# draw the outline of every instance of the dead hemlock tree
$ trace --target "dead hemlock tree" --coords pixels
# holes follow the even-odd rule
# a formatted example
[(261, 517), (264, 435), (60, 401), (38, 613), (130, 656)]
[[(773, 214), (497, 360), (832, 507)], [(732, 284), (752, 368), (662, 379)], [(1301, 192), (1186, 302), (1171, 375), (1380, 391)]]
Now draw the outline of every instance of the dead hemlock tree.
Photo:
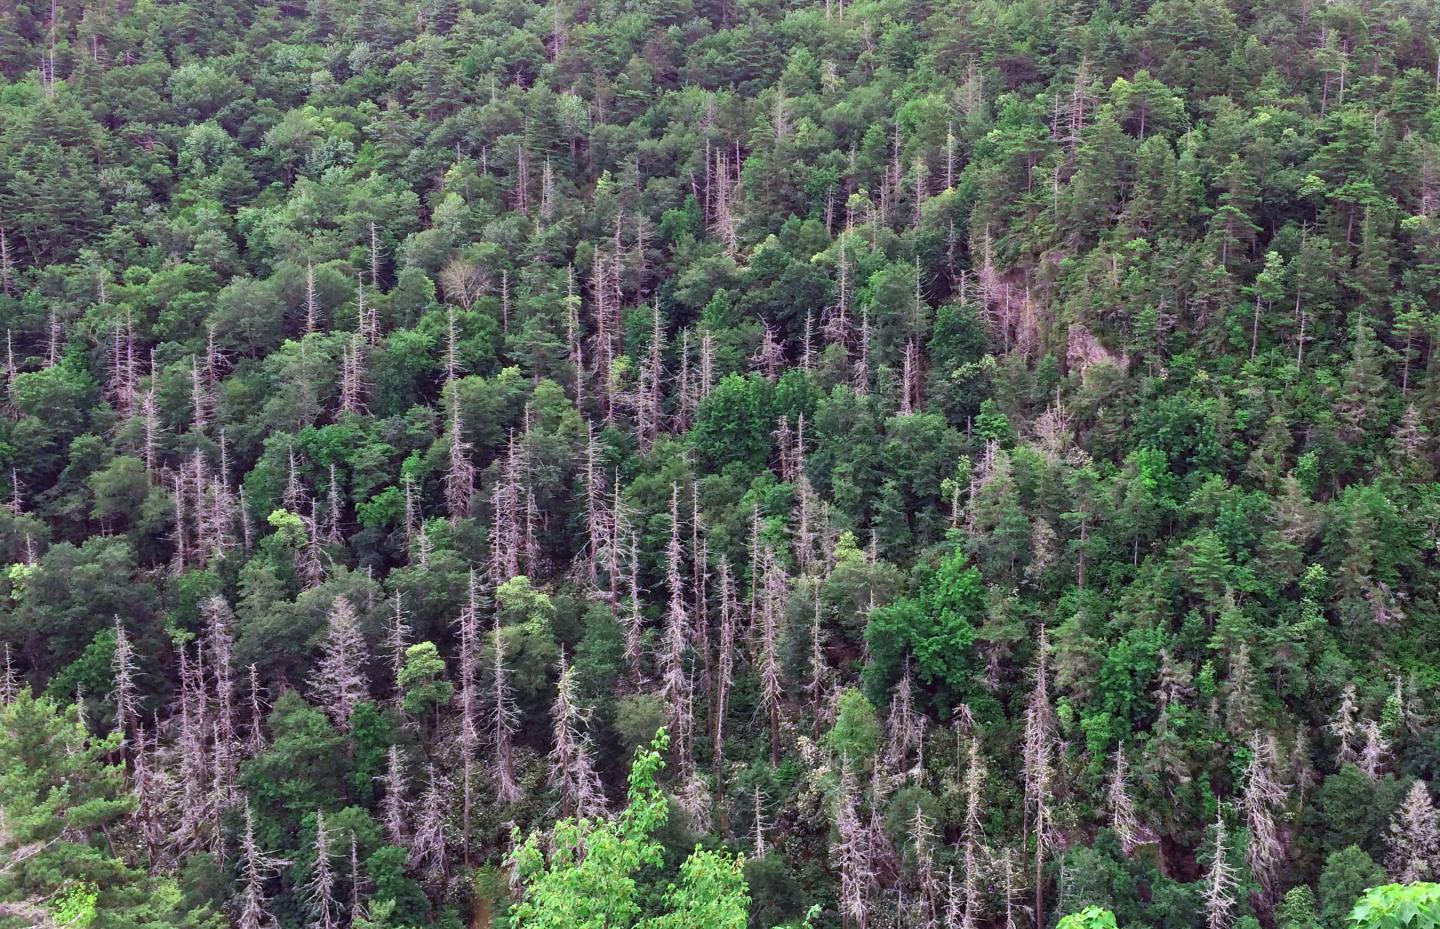
[(574, 691), (573, 672), (562, 655), (556, 697), (551, 712), (554, 735), (554, 747), (550, 755), (550, 784), (560, 792), (562, 818), (576, 817), (591, 819), (604, 815), (607, 807), (602, 785), (592, 757), (589, 739), (580, 729), (588, 714), (577, 705)]
[[(677, 805), (686, 818), (691, 828), (699, 833), (711, 828), (713, 808), (712, 798), (709, 788), (699, 774), (694, 755), (693, 744), (693, 733), (687, 733), (686, 744), (680, 755), (676, 770), (677, 778), (673, 791)], [(685, 696), (685, 715), (693, 720), (694, 710), (693, 676)]]
[(469, 457), (470, 445), (464, 438), (464, 428), (458, 391), (451, 385), (450, 396), (449, 452), (444, 491), (448, 513), (452, 520), (459, 520), (470, 515), (471, 500), (475, 490), (475, 468)]
[(1035, 846), (1034, 861), (1034, 910), (1037, 923), (1044, 923), (1044, 856), (1052, 842), (1052, 826), (1050, 815), (1054, 778), (1053, 759), (1057, 745), (1057, 724), (1048, 694), (1048, 643), (1045, 629), (1042, 625), (1034, 674), (1034, 686), (1026, 708), (1023, 753), (1025, 809)]
[(377, 778), (384, 790), (381, 802), (382, 822), (388, 842), (398, 847), (410, 850), (409, 803), (407, 796), (407, 784), (402, 756), (398, 745), (392, 744), (388, 752), (386, 772)]
[(417, 526), (421, 519), (422, 515), (416, 501), (414, 482), (410, 475), (404, 473), (401, 478), (404, 499), (403, 512), (403, 523), (407, 563), (414, 564), (410, 560), (412, 552), (412, 545), (417, 534)]
[(357, 332), (346, 342), (342, 344), (341, 362), (339, 382), (339, 412), (342, 416), (346, 414), (361, 415), (368, 411), (363, 399), (368, 385), (365, 380), (364, 357), (365, 344), (363, 336)]
[(870, 389), (871, 371), (870, 359), (871, 329), (869, 322), (868, 305), (862, 308), (862, 314), (859, 341), (859, 356), (852, 370), (852, 387), (857, 395), (864, 396), (868, 394)]
[(300, 515), (301, 526), (305, 535), (305, 543), (296, 552), (294, 558), (296, 573), (300, 576), (304, 589), (311, 590), (321, 585), (326, 578), (325, 561), (326, 555), (321, 549), (318, 529), (317, 504), (312, 499), (309, 506), (309, 516)]
[(695, 672), (686, 667), (692, 652), (692, 636), (696, 636), (695, 625), (686, 604), (684, 578), (681, 570), (683, 554), (680, 532), (678, 485), (672, 485), (670, 513), (671, 531), (666, 551), (666, 585), (670, 593), (664, 629), (663, 648), (660, 658), (661, 692), (667, 711), (667, 725), (674, 736), (672, 746), (676, 757), (678, 778), (677, 801), (693, 825), (702, 830), (708, 825), (710, 813), (710, 797), (696, 770), (694, 755), (694, 712)]
[(933, 825), (924, 812), (923, 805), (917, 803), (907, 836), (912, 848), (919, 915), (918, 925), (924, 929), (938, 929), (939, 906), (941, 894), (939, 877), (936, 871), (933, 852), (935, 840)]
[(497, 798), (502, 802), (509, 803), (519, 800), (523, 794), (514, 774), (513, 738), (519, 727), (519, 711), (514, 699), (505, 662), (504, 637), (497, 613), (493, 630), (493, 654), (490, 729), (494, 758), (493, 768)]
[[(918, 778), (924, 771), (923, 751), (926, 717), (914, 709), (914, 689), (908, 657), (902, 677), (896, 685), (885, 725), (886, 743), (877, 772), (874, 787), (878, 798), (884, 798), (905, 782)], [(908, 765), (913, 752), (915, 765)]]
[[(628, 611), (624, 620), (625, 632), (625, 644), (624, 657), (632, 679), (637, 687), (644, 684), (647, 678), (646, 670), (643, 664), (643, 651), (644, 617), (642, 611), (642, 589), (639, 582), (640, 553), (637, 530), (626, 521), (624, 546), (627, 570), (627, 589)], [(617, 520), (617, 535), (620, 524)], [(618, 501), (618, 484), (616, 494)]]
[(228, 744), (234, 744), (236, 737), (234, 699), (235, 685), (233, 671), (233, 613), (225, 599), (217, 595), (206, 599), (202, 604), (202, 614), (206, 623), (206, 636), (211, 658), (211, 668), (213, 676), (217, 725), (219, 729), (219, 738)]
[(1241, 801), (1250, 835), (1246, 850), (1246, 859), (1252, 874), (1260, 885), (1260, 901), (1267, 907), (1275, 902), (1279, 867), (1283, 860), (1285, 849), (1276, 822), (1276, 815), (1289, 796), (1289, 787), (1277, 778), (1278, 753), (1273, 734), (1256, 732), (1250, 741), (1251, 757), (1244, 776), (1245, 785)]
[(348, 730), (356, 704), (368, 698), (368, 682), (364, 671), (368, 654), (355, 609), (346, 597), (337, 597), (327, 617), (327, 631), (321, 657), (311, 682), (317, 700), (331, 718), (341, 729)]
[(426, 765), (426, 788), (420, 800), (408, 861), (409, 865), (424, 874), (429, 882), (443, 885), (448, 879), (449, 830), (445, 820), (452, 801), (453, 789), (449, 781), (437, 772), (433, 765)]
[(194, 660), (190, 660), (188, 648), (180, 647), (179, 652), (179, 710), (171, 712), (171, 719), (177, 728), (172, 749), (176, 757), (177, 771), (167, 804), (179, 813), (170, 836), (173, 850), (181, 854), (193, 852), (206, 846), (206, 824), (211, 821), (210, 806), (211, 795), (207, 789), (210, 770), (206, 749), (207, 736), (211, 727), (207, 707), (201, 646), (197, 645)]
[(0, 293), (11, 295), (13, 287), (12, 274), (13, 269), (8, 237), (5, 229), (0, 227)]
[(1213, 833), (1213, 861), (1203, 883), (1201, 897), (1205, 910), (1205, 929), (1228, 929), (1232, 922), (1237, 904), (1238, 874), (1228, 858), (1226, 829), (1222, 813), (1218, 811)]
[(256, 663), (251, 663), (248, 667), (250, 726), (245, 745), (246, 754), (250, 757), (254, 757), (264, 750), (267, 745), (263, 725), (264, 716), (260, 698), (260, 690), (258, 682), (258, 669)]
[[(1399, 675), (1395, 675), (1392, 699), (1398, 717), (1397, 732), (1402, 735), (1407, 732), (1413, 735), (1418, 735), (1424, 730), (1426, 723), (1424, 716), (1416, 707), (1415, 692), (1417, 684), (1413, 671), (1408, 687)], [(1407, 689), (1410, 695), (1407, 699)]]
[(237, 929), (264, 929), (276, 924), (268, 909), (269, 902), (264, 888), (265, 882), (289, 862), (283, 859), (267, 855), (259, 850), (254, 834), (252, 810), (248, 802), (245, 807), (245, 822), (242, 840), (242, 861), (241, 874), (243, 885), (239, 895), (239, 907), (236, 919)]
[(827, 343), (839, 346), (842, 364), (848, 363), (849, 358), (850, 324), (848, 316), (852, 287), (846, 243), (847, 233), (842, 231), (836, 242), (837, 272), (836, 301), (827, 313), (821, 330)]
[(1401, 883), (1435, 880), (1440, 874), (1440, 816), (1437, 812), (1425, 782), (1416, 779), (1402, 804), (1395, 813), (1390, 826), (1390, 855), (1388, 869), (1392, 878)]
[(759, 595), (758, 616), (752, 616), (751, 627), (758, 630), (758, 654), (755, 661), (760, 677), (762, 705), (769, 717), (772, 768), (780, 764), (780, 723), (784, 687), (781, 677), (779, 626), (788, 594), (788, 579), (769, 547), (763, 550), (760, 576), (762, 587)]
[(723, 810), (724, 786), (724, 726), (728, 713), (729, 697), (733, 680), (740, 607), (734, 580), (728, 561), (722, 558), (719, 565), (720, 615), (717, 672), (715, 683), (712, 753), (717, 807)]
[[(608, 509), (605, 482), (600, 462), (601, 449), (595, 437), (593, 424), (586, 422), (586, 440), (581, 466), (585, 510), (586, 542), (584, 553), (575, 560), (574, 570), (575, 576), (593, 590), (597, 590), (599, 583), (598, 567), (607, 563), (608, 548), (611, 537), (611, 515)], [(613, 592), (615, 580), (611, 571), (611, 575), (612, 615), (615, 606)]]
[(1365, 742), (1357, 764), (1370, 780), (1378, 781), (1385, 766), (1389, 753), (1389, 744), (1378, 722), (1371, 718), (1364, 725)]
[[(115, 639), (112, 663), (114, 686), (112, 694), (115, 706), (115, 730), (122, 740), (122, 748), (137, 720), (138, 714), (138, 695), (135, 681), (136, 671), (134, 650), (117, 613), (114, 619)], [(5, 655), (7, 677), (10, 673), (9, 662), (9, 647), (7, 642)], [(7, 685), (5, 691), (14, 689)]]
[(513, 429), (510, 434), (501, 473), (492, 490), (491, 500), (493, 517), (490, 531), (492, 580), (498, 584), (522, 573), (522, 558), (533, 566), (534, 554), (531, 548), (531, 516), (528, 509), (530, 498), (527, 482), (522, 476), (528, 474), (527, 458), (522, 443), (517, 443)]
[(330, 860), (330, 840), (323, 813), (317, 810), (315, 814), (314, 861), (310, 878), (302, 887), (302, 894), (313, 917), (308, 929), (340, 929), (339, 909), (334, 896), (336, 876)]
[(831, 855), (840, 872), (840, 905), (843, 917), (849, 929), (867, 929), (870, 914), (869, 895), (875, 879), (871, 849), (871, 838), (860, 820), (857, 808), (857, 791), (855, 776), (847, 759), (841, 759), (842, 777), (834, 815), (837, 840), (831, 848)]
[(136, 357), (136, 341), (131, 310), (127, 308), (122, 320), (117, 320), (111, 340), (111, 349), (108, 368), (107, 391), (118, 413), (127, 419), (134, 411), (139, 375)]
[[(19, 418), (19, 412), (15, 405), (16, 401), (16, 380), (20, 372), (15, 358), (13, 340), (13, 331), (7, 328), (6, 333), (6, 353), (4, 369), (5, 390), (4, 397), (4, 414), (11, 418)], [(15, 471), (12, 467), (12, 478)]]
[(805, 686), (808, 711), (814, 721), (812, 736), (818, 737), (820, 727), (834, 723), (829, 713), (828, 699), (831, 674), (825, 658), (822, 624), (822, 596), (818, 585), (812, 585), (811, 595), (813, 603), (810, 631), (810, 649), (809, 653), (810, 677)]
[(397, 590), (393, 596), (391, 613), (387, 625), (383, 647), (390, 673), (390, 683), (395, 689), (394, 700), (397, 705), (403, 703), (404, 694), (399, 685), (399, 676), (404, 664), (406, 651), (410, 644), (411, 628), (406, 621), (400, 591)]
[(17, 696), (19, 691), (18, 679), (14, 669), (11, 646), (9, 642), (4, 642), (3, 647), (3, 668), (0, 668), (0, 705), (13, 703)]
[(359, 926), (369, 916), (364, 905), (364, 894), (367, 889), (365, 876), (360, 867), (358, 848), (358, 839), (356, 833), (352, 828), (350, 835), (350, 900), (349, 923), (351, 927)]
[(781, 370), (786, 364), (784, 343), (778, 334), (778, 330), (762, 319), (763, 335), (761, 344), (751, 358), (752, 370), (763, 373), (767, 380), (777, 381)]
[(460, 716), (460, 731), (458, 741), (462, 765), (462, 823), (461, 828), (462, 854), (467, 868), (470, 863), (470, 824), (474, 785), (474, 769), (480, 738), (479, 704), (477, 684), (479, 657), (479, 614), (482, 608), (476, 571), (472, 568), (469, 573), (467, 605), (461, 611), (457, 624), (459, 628), (459, 667), (460, 687), (454, 692)]
[(632, 404), (634, 409), (634, 429), (641, 451), (648, 452), (653, 446), (659, 434), (662, 418), (662, 387), (665, 375), (663, 360), (665, 341), (658, 300), (653, 311), (650, 352), (642, 362)]
[(316, 286), (313, 262), (307, 257), (305, 308), (305, 318), (303, 334), (308, 335), (317, 331), (319, 326), (319, 300)]
[(303, 482), (300, 478), (298, 464), (293, 446), (290, 446), (287, 457), (287, 481), (282, 497), (282, 508), (298, 514), (309, 507), (309, 498)]
[(211, 724), (214, 739), (212, 743), (210, 781), (208, 804), (209, 849), (219, 864), (226, 863), (226, 843), (225, 818), (239, 797), (239, 792), (234, 785), (234, 772), (236, 765), (233, 743), (221, 739), (219, 722)]
[(571, 367), (574, 380), (574, 407), (583, 417), (587, 408), (586, 377), (587, 369), (582, 338), (580, 316), (581, 300), (576, 291), (574, 268), (571, 264), (567, 269), (567, 286), (565, 299), (567, 359)]
[(209, 724), (213, 737), (210, 755), (210, 843), (220, 861), (226, 860), (223, 842), (225, 813), (234, 806), (239, 794), (235, 787), (235, 776), (239, 769), (241, 747), (235, 729), (235, 677), (232, 670), (233, 641), (230, 627), (233, 617), (229, 604), (219, 596), (212, 596), (200, 605), (206, 626), (206, 643), (209, 647), (210, 672), (215, 690), (214, 711)]
[(144, 841), (147, 861), (156, 864), (168, 838), (165, 826), (161, 820), (163, 809), (164, 773), (153, 768), (151, 763), (156, 747), (153, 741), (149, 741), (143, 724), (137, 724), (131, 756), (130, 772), (131, 792), (136, 802), (131, 817)]
[(681, 573), (682, 551), (679, 532), (678, 485), (672, 484), (670, 511), (671, 532), (666, 550), (666, 585), (670, 594), (664, 632), (663, 647), (661, 655), (661, 696), (667, 710), (667, 726), (675, 738), (677, 750), (683, 755), (692, 720), (688, 716), (686, 696), (689, 687), (684, 663), (688, 649), (688, 635), (691, 625), (685, 601), (684, 583)]
[(1347, 683), (1342, 692), (1340, 705), (1335, 718), (1331, 722), (1328, 727), (1338, 740), (1337, 757), (1337, 765), (1354, 764), (1359, 762), (1359, 755), (1353, 746), (1358, 729), (1356, 721), (1357, 715), (1356, 689), (1354, 683)]
[(1154, 833), (1140, 821), (1130, 792), (1128, 763), (1123, 746), (1118, 746), (1112, 757), (1112, 773), (1107, 789), (1107, 803), (1111, 817), (1111, 827), (1120, 843), (1124, 854), (1129, 857), (1140, 845), (1155, 841)]
[[(965, 867), (962, 920), (958, 925), (965, 929), (974, 929), (981, 914), (982, 862), (986, 855), (981, 807), (983, 787), (986, 772), (978, 735), (971, 726), (969, 738), (969, 759), (965, 777), (966, 809), (963, 836), (963, 859)], [(955, 906), (953, 886), (951, 892), (951, 907)], [(952, 920), (946, 925), (957, 925)]]

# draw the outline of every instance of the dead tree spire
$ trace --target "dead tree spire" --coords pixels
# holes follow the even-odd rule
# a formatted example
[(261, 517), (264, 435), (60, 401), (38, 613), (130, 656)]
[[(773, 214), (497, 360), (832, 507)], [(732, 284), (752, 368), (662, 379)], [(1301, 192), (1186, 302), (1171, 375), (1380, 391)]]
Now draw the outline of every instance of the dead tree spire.
[(264, 713), (261, 701), (257, 665), (253, 663), (248, 666), (250, 726), (245, 745), (246, 752), (251, 758), (257, 755), (266, 748), (263, 720)]
[[(127, 738), (138, 718), (138, 696), (135, 680), (136, 671), (134, 650), (118, 614), (114, 618), (115, 641), (112, 663), (114, 683), (113, 695), (115, 706), (115, 730), (123, 739)], [(9, 646), (7, 642), (5, 652), (6, 675), (7, 680), (6, 691), (13, 691), (13, 682), (11, 678)], [(13, 695), (4, 701), (10, 702)]]
[(605, 813), (606, 801), (592, 757), (589, 740), (581, 728), (588, 714), (578, 705), (574, 691), (573, 672), (562, 655), (555, 699), (551, 712), (555, 745), (550, 755), (550, 783), (560, 792), (562, 817), (594, 818)]
[(310, 878), (302, 889), (312, 916), (308, 929), (340, 929), (339, 909), (334, 894), (336, 882), (336, 875), (330, 860), (330, 840), (323, 813), (317, 810), (315, 814), (314, 861)]
[(233, 615), (227, 602), (218, 595), (206, 599), (202, 604), (202, 613), (206, 622), (206, 640), (210, 652), (215, 694), (216, 716), (221, 736), (227, 744), (234, 744), (235, 732), (233, 657), (233, 634), (232, 629)]
[(1045, 630), (1042, 625), (1034, 673), (1034, 685), (1026, 708), (1023, 755), (1025, 805), (1034, 841), (1034, 910), (1037, 924), (1044, 923), (1044, 858), (1051, 841), (1050, 809), (1053, 786), (1053, 757), (1056, 739), (1056, 723), (1048, 692), (1048, 644)]
[(313, 263), (307, 257), (305, 309), (306, 310), (304, 334), (308, 335), (317, 331), (319, 323), (319, 302), (316, 287)]
[(1335, 718), (1328, 727), (1338, 740), (1337, 765), (1354, 764), (1359, 761), (1359, 753), (1355, 750), (1354, 741), (1358, 731), (1356, 689), (1354, 683), (1347, 683), (1342, 692), (1340, 705)]
[(1402, 883), (1432, 880), (1440, 869), (1440, 817), (1437, 813), (1428, 788), (1424, 781), (1415, 779), (1407, 795), (1393, 816), (1390, 827), (1390, 854), (1388, 865), (1391, 876)]
[(767, 826), (764, 815), (761, 790), (758, 784), (754, 788), (753, 803), (754, 807), (752, 832), (753, 836), (753, 846), (752, 857), (757, 860), (765, 857), (767, 853), (765, 838), (765, 830)]
[(462, 853), (466, 866), (470, 864), (470, 821), (473, 802), (474, 770), (480, 739), (479, 703), (477, 681), (479, 658), (479, 615), (481, 607), (477, 575), (473, 567), (469, 575), (467, 604), (462, 608), (457, 624), (459, 628), (459, 667), (460, 685), (455, 694), (460, 714), (460, 731), (458, 740), (462, 769), (462, 818), (461, 831)]
[(780, 727), (781, 705), (784, 694), (780, 668), (779, 622), (788, 591), (786, 579), (772, 552), (767, 548), (764, 553), (762, 573), (763, 587), (759, 607), (759, 654), (757, 663), (760, 676), (762, 704), (769, 717), (772, 767), (778, 767), (780, 758)]
[(671, 532), (666, 551), (666, 585), (670, 595), (668, 605), (661, 662), (661, 697), (667, 709), (668, 718), (667, 723), (675, 739), (677, 750), (683, 753), (689, 734), (689, 721), (685, 705), (688, 682), (685, 668), (690, 622), (686, 607), (684, 585), (681, 573), (682, 550), (679, 531), (678, 484), (672, 484), (670, 511)]
[(907, 836), (910, 842), (915, 862), (915, 874), (920, 914), (919, 926), (929, 929), (938, 929), (941, 891), (938, 874), (935, 867), (933, 848), (935, 841), (934, 826), (925, 814), (923, 804), (917, 803)]
[(848, 929), (867, 929), (870, 913), (869, 896), (874, 880), (874, 873), (870, 839), (860, 819), (857, 807), (855, 775), (848, 758), (841, 758), (841, 781), (834, 817), (837, 840), (830, 850), (840, 872), (840, 906)]
[(242, 850), (243, 860), (241, 874), (243, 885), (240, 893), (237, 929), (264, 929), (276, 924), (268, 909), (268, 899), (265, 893), (265, 884), (269, 878), (288, 862), (264, 853), (259, 849), (254, 832), (252, 809), (247, 802), (245, 810)]
[(13, 664), (11, 644), (6, 641), (3, 645), (3, 667), (0, 667), (0, 705), (12, 703), (17, 698), (19, 691), (19, 683)]
[(1369, 719), (1364, 725), (1365, 742), (1358, 760), (1359, 768), (1373, 781), (1378, 781), (1386, 765), (1389, 752), (1389, 744), (1377, 720)]
[(728, 712), (729, 697), (733, 679), (740, 607), (734, 579), (728, 560), (722, 558), (719, 565), (720, 615), (717, 672), (714, 685), (713, 740), (713, 761), (717, 807), (724, 810), (724, 726)]
[(13, 293), (12, 270), (12, 260), (9, 248), (8, 237), (4, 228), (0, 226), (0, 293), (8, 296)]
[(522, 793), (514, 773), (513, 738), (519, 726), (519, 712), (515, 702), (505, 662), (504, 635), (497, 612), (492, 633), (493, 649), (490, 733), (495, 758), (494, 773), (497, 798), (503, 803), (511, 803), (521, 799)]
[(452, 521), (469, 516), (475, 481), (475, 470), (469, 456), (469, 443), (464, 440), (464, 428), (458, 390), (452, 382), (450, 389), (449, 463), (445, 479), (445, 494), (448, 511)]
[(426, 767), (426, 788), (421, 798), (408, 860), (411, 867), (423, 873), (434, 883), (444, 883), (448, 875), (447, 861), (449, 844), (449, 830), (445, 821), (446, 813), (451, 804), (451, 785), (431, 764)]
[(410, 834), (408, 821), (409, 809), (405, 771), (400, 748), (393, 743), (388, 751), (386, 772), (377, 778), (383, 788), (383, 796), (381, 800), (382, 824), (388, 841), (397, 847), (408, 848)]
[(1260, 899), (1268, 907), (1276, 898), (1279, 867), (1283, 860), (1285, 849), (1276, 821), (1276, 815), (1289, 797), (1289, 787), (1277, 778), (1278, 754), (1273, 736), (1266, 733), (1255, 732), (1250, 741), (1251, 757), (1244, 775), (1245, 786), (1240, 800), (1249, 833), (1245, 856), (1251, 872), (1260, 885)]
[(410, 644), (411, 629), (406, 620), (406, 612), (403, 607), (401, 591), (396, 590), (392, 599), (392, 609), (387, 623), (386, 634), (383, 646), (390, 674), (390, 683), (396, 689), (395, 698), (397, 702), (403, 701), (403, 692), (399, 685), (399, 677), (405, 661), (405, 653)]
[(1222, 812), (1218, 811), (1213, 831), (1213, 860), (1209, 871), (1204, 879), (1201, 896), (1205, 911), (1205, 929), (1228, 929), (1232, 922), (1237, 901), (1238, 876), (1228, 857), (1226, 829)]
[(1111, 827), (1117, 838), (1125, 855), (1130, 856), (1141, 842), (1146, 831), (1139, 821), (1129, 787), (1129, 768), (1123, 745), (1117, 747), (1112, 756), (1112, 771), (1106, 793), (1111, 819)]
[(356, 704), (368, 698), (368, 684), (365, 672), (368, 654), (355, 608), (344, 596), (337, 597), (327, 616), (327, 630), (321, 656), (311, 685), (320, 704), (339, 727), (348, 730)]

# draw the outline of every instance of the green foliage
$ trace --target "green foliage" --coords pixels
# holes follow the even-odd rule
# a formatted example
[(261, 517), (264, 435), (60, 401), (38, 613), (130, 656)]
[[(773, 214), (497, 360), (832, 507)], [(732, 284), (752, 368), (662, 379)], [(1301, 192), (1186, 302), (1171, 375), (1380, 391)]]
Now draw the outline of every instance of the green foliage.
[(445, 663), (432, 642), (422, 642), (408, 647), (396, 683), (403, 695), (403, 704), (405, 711), (413, 716), (424, 717), (436, 711), (450, 700), (454, 691), (453, 684), (444, 679)]
[(1385, 878), (1385, 871), (1362, 850), (1356, 846), (1351, 845), (1328, 855), (1318, 885), (1321, 903), (1321, 915), (1324, 925), (1331, 927), (1344, 925), (1356, 902), (1369, 888), (1376, 885)]
[(1057, 924), (1057, 929), (1116, 929), (1116, 921), (1115, 914), (1098, 906), (1090, 906), (1078, 912), (1069, 914), (1061, 918)]
[(525, 897), (511, 909), (512, 924), (523, 929), (625, 927), (652, 929), (740, 929), (746, 925), (748, 902), (742, 857), (696, 848), (680, 865), (677, 880), (668, 883), (662, 891), (663, 913), (643, 915), (635, 872), (662, 864), (662, 847), (653, 837), (668, 819), (668, 801), (655, 782), (670, 740), (662, 728), (649, 749), (637, 751), (632, 765), (626, 807), (613, 821), (565, 820), (556, 823), (544, 845), (536, 834), (527, 838), (514, 853), (515, 866), (525, 885)]
[(969, 692), (974, 667), (971, 650), (978, 622), (985, 606), (981, 574), (963, 553), (953, 552), (923, 582), (918, 596), (902, 598), (871, 613), (865, 633), (872, 660), (866, 671), (866, 686), (873, 702), (880, 702), (900, 677), (907, 659), (911, 660), (917, 681), (935, 687), (942, 703), (954, 703)]
[(172, 882), (162, 877), (148, 875), (115, 855), (109, 836), (121, 829), (134, 802), (125, 790), (123, 769), (106, 759), (117, 749), (118, 739), (95, 739), (80, 725), (73, 707), (63, 708), (48, 698), (21, 693), (15, 701), (0, 705), (0, 807), (5, 829), (0, 830), (0, 854), (8, 864), (0, 872), (0, 906), (5, 906), (3, 918), (22, 923), (154, 929), (210, 926), (214, 914), (185, 909)]
[(366, 873), (372, 884), (377, 905), (372, 905), (370, 917), (381, 925), (406, 926), (424, 925), (429, 915), (429, 904), (421, 884), (406, 875), (406, 850), (392, 845), (381, 845), (365, 861)]
[(1321, 924), (1319, 919), (1315, 897), (1310, 887), (1302, 885), (1290, 889), (1276, 908), (1275, 915), (1277, 929), (1320, 929)]
[(740, 464), (751, 470), (761, 467), (768, 461), (771, 445), (770, 434), (774, 426), (774, 415), (772, 411), (773, 390), (768, 382), (755, 374), (747, 378), (731, 375), (719, 381), (712, 393), (701, 403), (689, 441), (707, 470), (721, 471), (729, 464)]
[[(252, 808), (258, 849), (291, 863), (261, 883), (276, 926), (503, 927), (513, 915), (500, 875), (511, 831), (546, 833), (565, 777), (587, 766), (553, 758), (558, 723), (590, 757), (608, 800), (618, 795), (626, 756), (664, 723), (675, 737), (662, 782), (678, 812), (630, 850), (661, 846), (661, 864), (632, 867), (631, 923), (734, 923), (742, 918), (734, 861), (688, 851), (766, 847), (744, 866), (752, 924), (860, 922), (838, 904), (854, 867), (874, 863), (867, 926), (938, 921), (950, 869), (964, 892), (966, 836), (988, 851), (979, 921), (1000, 919), (1003, 862), (1039, 925), (1091, 904), (1147, 929), (1195, 929), (1217, 808), (1227, 818), (1243, 901), (1226, 926), (1339, 929), (1364, 890), (1384, 881), (1405, 788), (1440, 771), (1440, 558), (1440, 102), (1434, 78), (1440, 6), (1412, 0), (850, 3), (379, 0), (236, 4), (16, 0), (0, 9), (0, 638), (10, 668), (0, 696), (43, 694), (24, 722), (75, 750), (76, 762), (22, 744), (10, 778), (40, 767), (73, 790), (76, 826), (54, 832), (64, 801), (18, 792), (16, 822), (97, 872), (41, 874), (5, 925), (178, 926), (242, 912), (241, 807)], [(309, 900), (316, 815), (334, 828), (335, 918)], [(841, 812), (896, 845), (873, 863), (833, 844)], [(123, 744), (95, 754), (61, 708), (77, 695), (89, 734), (123, 729)], [(316, 706), (342, 677), (356, 710), (342, 732)], [(932, 881), (903, 820), (918, 809), (933, 821)], [(1254, 795), (1247, 763), (1274, 740), (1273, 789)], [(355, 633), (332, 638), (327, 616), (342, 595), (358, 610)], [(562, 657), (576, 683), (568, 719), (555, 710)], [(852, 760), (853, 811), (836, 802), (841, 758)], [(1054, 739), (1047, 759), (1025, 749), (1037, 723)], [(350, 912), (349, 833), (364, 915)], [(1055, 842), (1033, 834), (1042, 798)], [(973, 821), (966, 777), (983, 768)]]
[(268, 847), (282, 847), (282, 836), (296, 833), (303, 817), (330, 804), (332, 798), (344, 796), (348, 762), (344, 739), (334, 728), (324, 713), (309, 704), (297, 692), (291, 691), (279, 696), (266, 721), (273, 740), (269, 749), (242, 765), (241, 779), (256, 809), (263, 812), (263, 822), (271, 826), (262, 835), (262, 844)]
[(70, 888), (53, 906), (54, 919), (61, 925), (73, 925), (84, 929), (95, 921), (98, 894), (93, 885), (83, 884)]
[(1350, 915), (1351, 924), (1359, 929), (1400, 929), (1407, 926), (1416, 929), (1430, 929), (1440, 924), (1440, 884), (1426, 883), (1416, 883), (1407, 885), (1389, 884), (1370, 888), (1356, 903)]
[(861, 690), (850, 688), (841, 693), (834, 725), (826, 735), (827, 745), (836, 756), (847, 759), (852, 763), (862, 768), (867, 767), (873, 760), (879, 748), (883, 734), (875, 709)]

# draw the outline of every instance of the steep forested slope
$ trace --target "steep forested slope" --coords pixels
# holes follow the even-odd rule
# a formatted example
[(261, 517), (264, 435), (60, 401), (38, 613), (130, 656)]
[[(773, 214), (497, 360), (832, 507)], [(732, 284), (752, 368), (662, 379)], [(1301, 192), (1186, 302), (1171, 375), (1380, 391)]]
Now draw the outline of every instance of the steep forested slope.
[[(1365, 887), (1440, 875), (1432, 783), (1440, 774), (1440, 444), (1440, 9), (1425, 0), (888, 0), (648, 2), (13, 0), (0, 9), (0, 320), (7, 335), (0, 414), (0, 634), (5, 660), (0, 702), (0, 925), (205, 926), (567, 926), (557, 903), (606, 926), (732, 927), (746, 915), (757, 928), (811, 918), (816, 927), (1044, 926), (1094, 904), (1128, 927), (1338, 929)], [(619, 812), (635, 756), (629, 813), (525, 846), (558, 819)], [(576, 864), (562, 850), (583, 839), (595, 854)]]

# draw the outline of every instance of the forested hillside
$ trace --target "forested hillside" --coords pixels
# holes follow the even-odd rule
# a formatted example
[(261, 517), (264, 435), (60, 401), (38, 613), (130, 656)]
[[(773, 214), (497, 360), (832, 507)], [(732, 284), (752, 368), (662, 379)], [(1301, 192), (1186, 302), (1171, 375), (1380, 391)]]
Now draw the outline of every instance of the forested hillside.
[(0, 633), (0, 926), (112, 929), (560, 928), (1048, 929), (1068, 913), (1067, 929), (1339, 929), (1366, 888), (1399, 882), (1433, 926), (1440, 872), (1440, 152), (1440, 5), (1424, 0), (5, 0), (0, 10)]

